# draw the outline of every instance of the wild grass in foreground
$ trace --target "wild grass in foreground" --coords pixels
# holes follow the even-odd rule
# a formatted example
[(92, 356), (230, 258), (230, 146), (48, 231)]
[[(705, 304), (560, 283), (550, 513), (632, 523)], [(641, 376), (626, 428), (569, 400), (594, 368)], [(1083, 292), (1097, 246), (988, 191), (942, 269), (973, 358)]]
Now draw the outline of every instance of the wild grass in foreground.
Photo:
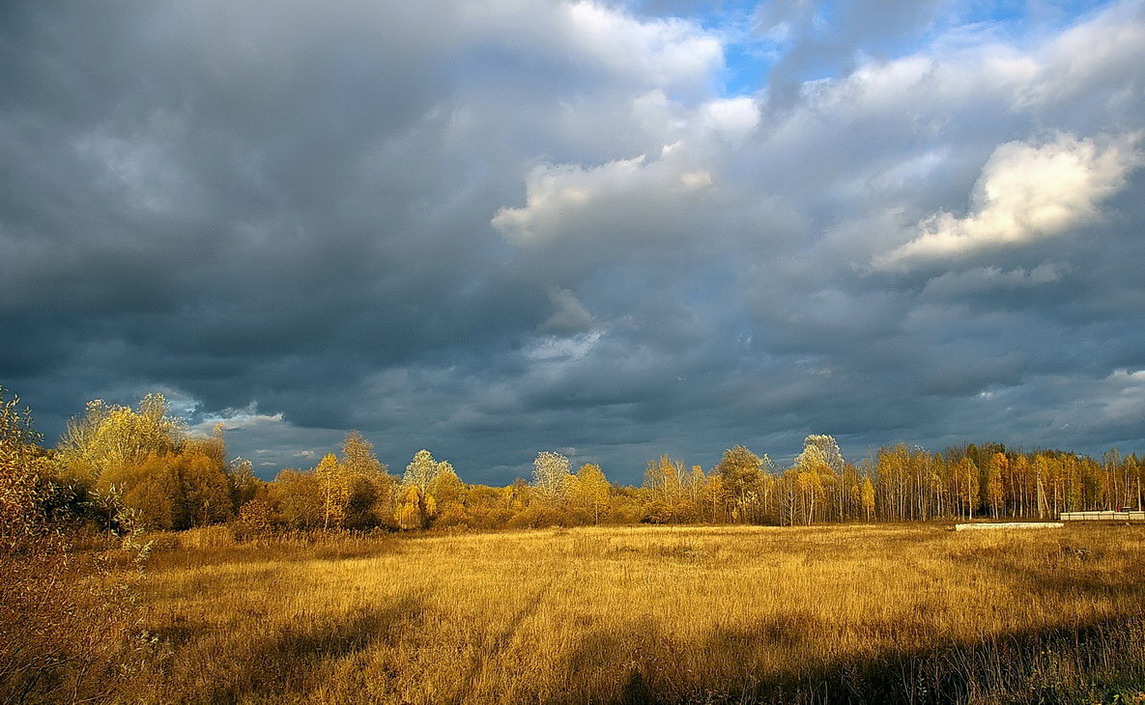
[(316, 702), (447, 703), (1092, 702), (1145, 697), (1145, 584), (1139, 571), (1145, 552), (1145, 530), (1126, 527), (1072, 527), (1061, 531), (951, 533), (934, 526), (851, 526), (822, 528), (606, 528), (348, 541), (326, 547), (298, 543), (266, 548), (227, 547), (183, 548), (154, 555), (147, 594), (147, 628), (159, 640), (151, 672), (123, 695), (158, 702)]

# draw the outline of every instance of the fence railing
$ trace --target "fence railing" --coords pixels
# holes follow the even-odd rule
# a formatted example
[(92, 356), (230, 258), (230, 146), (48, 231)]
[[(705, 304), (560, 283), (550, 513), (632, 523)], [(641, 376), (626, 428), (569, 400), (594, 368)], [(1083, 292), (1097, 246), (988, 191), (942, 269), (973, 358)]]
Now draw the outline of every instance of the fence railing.
[(1096, 511), (1068, 512), (1060, 514), (1060, 521), (1099, 521), (1122, 522), (1145, 522), (1145, 511), (1139, 510), (1131, 511)]

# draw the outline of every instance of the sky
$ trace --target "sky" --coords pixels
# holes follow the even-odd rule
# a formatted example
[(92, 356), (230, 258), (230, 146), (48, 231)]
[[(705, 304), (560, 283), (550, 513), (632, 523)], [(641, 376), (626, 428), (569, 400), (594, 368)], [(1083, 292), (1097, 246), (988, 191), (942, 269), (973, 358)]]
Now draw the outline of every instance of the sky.
[(611, 479), (638, 484), (646, 461), (665, 453), (709, 468), (736, 443), (788, 463), (809, 433), (833, 434), (851, 461), (892, 442), (931, 448), (991, 440), (1026, 449), (1145, 451), (1145, 2), (926, 0), (604, 0), (264, 1), (153, 0), (80, 3), (5, 2), (0, 21), (0, 383), (28, 403), (50, 443), (91, 398), (130, 405), (160, 391), (197, 432), (225, 424), (229, 448), (269, 479), (282, 467), (308, 468), (358, 428), (399, 473), (420, 447), (451, 461), (467, 482), (503, 484), (528, 473), (541, 449), (600, 464)]

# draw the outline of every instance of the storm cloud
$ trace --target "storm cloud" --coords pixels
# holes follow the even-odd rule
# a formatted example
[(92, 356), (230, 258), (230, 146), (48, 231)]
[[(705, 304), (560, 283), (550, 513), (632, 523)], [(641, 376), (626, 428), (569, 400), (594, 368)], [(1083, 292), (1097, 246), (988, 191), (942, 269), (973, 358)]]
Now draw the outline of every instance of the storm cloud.
[(512, 2), (159, 2), (7, 3), (0, 16), (0, 382), (27, 400), (49, 439), (92, 397), (125, 404), (161, 390), (196, 429), (227, 425), (230, 447), (269, 478), (281, 467), (309, 467), (351, 428), (360, 429), (395, 469), (425, 446), (471, 482), (509, 482), (544, 448), (602, 464), (610, 478), (637, 483), (645, 461), (666, 451), (709, 467), (733, 443), (788, 460), (808, 433), (833, 433), (851, 459), (898, 440), (930, 447), (991, 440), (1024, 447), (1141, 451), (1145, 440), (1145, 74), (1145, 4), (1138, 0), (1060, 5), (1036, 2), (1001, 15), (961, 2)]

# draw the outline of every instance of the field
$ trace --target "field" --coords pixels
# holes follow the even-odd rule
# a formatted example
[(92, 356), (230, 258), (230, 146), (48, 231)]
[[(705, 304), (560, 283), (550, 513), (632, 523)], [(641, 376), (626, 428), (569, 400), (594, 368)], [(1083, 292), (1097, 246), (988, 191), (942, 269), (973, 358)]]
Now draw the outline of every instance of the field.
[(412, 536), (173, 549), (152, 555), (143, 593), (151, 653), (147, 672), (126, 686), (130, 698), (166, 702), (587, 703), (845, 702), (1145, 702), (1145, 581), (1140, 574), (1145, 547), (1144, 527), (1068, 527), (1061, 530), (950, 532), (933, 525), (805, 527), (590, 528), (509, 533)]

